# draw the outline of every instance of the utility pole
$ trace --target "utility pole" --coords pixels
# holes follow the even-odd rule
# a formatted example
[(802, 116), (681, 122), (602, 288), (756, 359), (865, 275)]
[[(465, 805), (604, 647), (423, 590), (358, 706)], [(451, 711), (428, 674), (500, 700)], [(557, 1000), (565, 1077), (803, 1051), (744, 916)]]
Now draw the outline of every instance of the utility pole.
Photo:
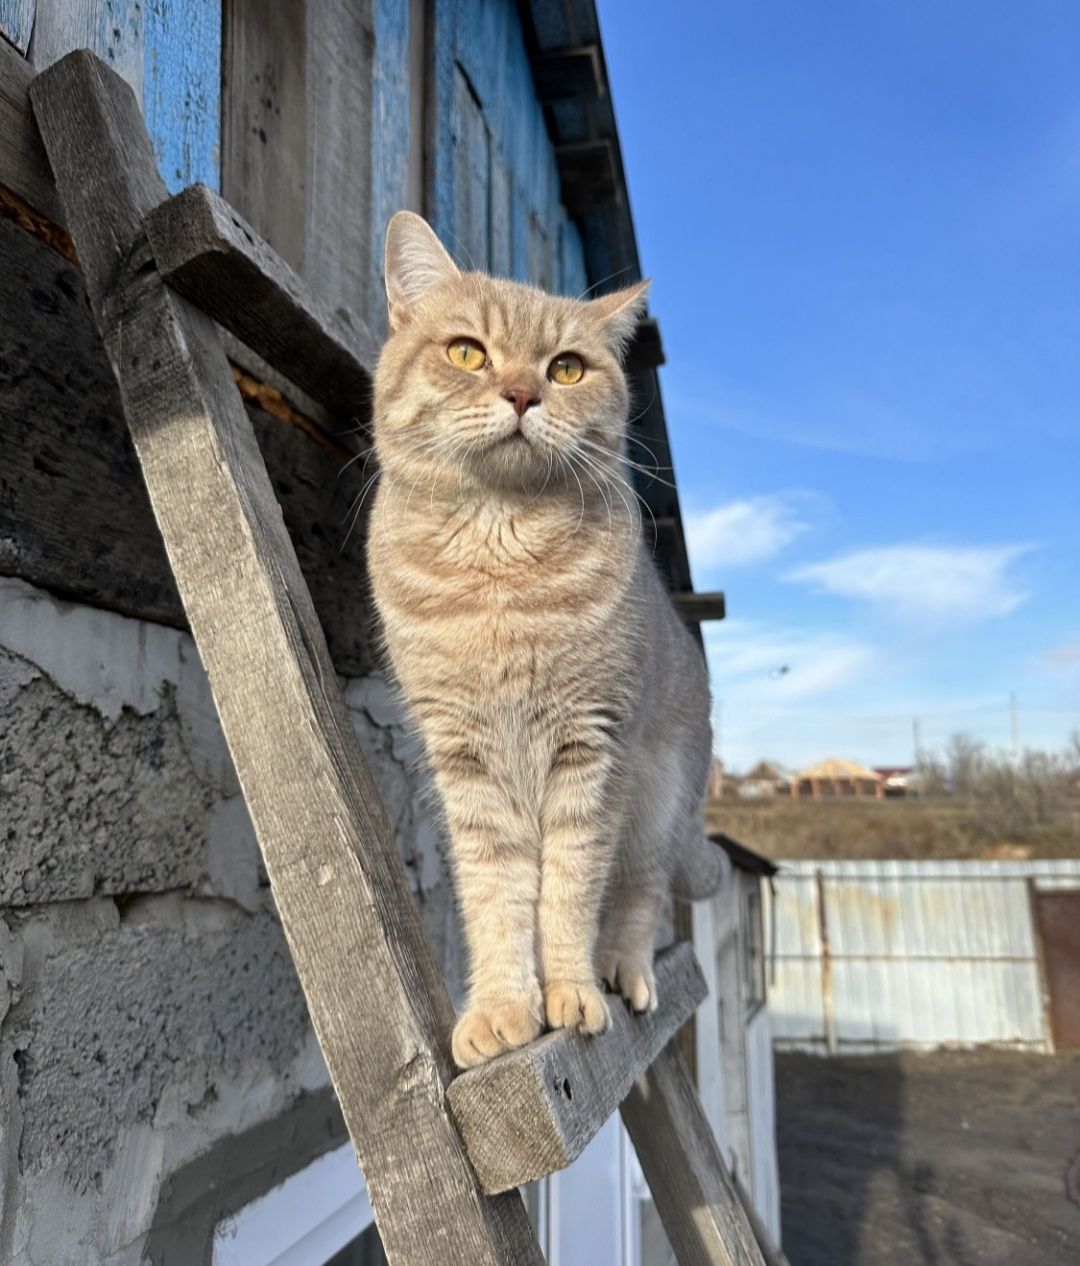
[(1014, 765), (1019, 763), (1020, 757), (1020, 747), (1018, 701), (1016, 692), (1010, 692), (1009, 701), (1012, 758)]
[(912, 721), (914, 762), (916, 766), (920, 765), (922, 750), (920, 721), (918, 717), (914, 717)]

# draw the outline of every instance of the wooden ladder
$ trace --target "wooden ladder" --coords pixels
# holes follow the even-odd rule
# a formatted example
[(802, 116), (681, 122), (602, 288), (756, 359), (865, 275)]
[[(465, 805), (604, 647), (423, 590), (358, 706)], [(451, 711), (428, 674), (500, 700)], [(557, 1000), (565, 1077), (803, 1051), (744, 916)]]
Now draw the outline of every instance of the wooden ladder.
[(159, 176), (138, 104), (128, 85), (88, 51), (73, 52), (34, 79), (29, 92), (156, 517), (248, 806), (307, 1005), (369, 1192), (386, 1254), (393, 1266), (528, 1266), (543, 1260), (516, 1187), (573, 1162), (607, 1117), (619, 1107), (680, 1264), (762, 1266), (763, 1256), (671, 1038), (705, 995), (703, 979), (689, 945), (679, 945), (657, 959), (661, 1010), (639, 1018), (616, 1006), (612, 1031), (598, 1040), (557, 1032), (457, 1077), (448, 1051), (453, 1009), (426, 938), (377, 792), (344, 707), (325, 640), (214, 323), (218, 322), (312, 395), (334, 407), (368, 398), (375, 344), (358, 322), (328, 309), (223, 200), (199, 185), (170, 199)]

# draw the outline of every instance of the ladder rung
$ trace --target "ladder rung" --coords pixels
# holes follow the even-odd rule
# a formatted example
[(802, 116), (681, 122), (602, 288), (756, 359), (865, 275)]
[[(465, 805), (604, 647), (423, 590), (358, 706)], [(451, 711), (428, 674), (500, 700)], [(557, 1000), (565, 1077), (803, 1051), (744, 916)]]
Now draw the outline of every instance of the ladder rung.
[(708, 990), (690, 944), (683, 942), (659, 954), (655, 967), (660, 1006), (652, 1015), (633, 1016), (619, 998), (611, 998), (612, 1028), (601, 1037), (589, 1038), (565, 1030), (546, 1035), (535, 1042), (458, 1076), (449, 1086), (448, 1101), (480, 1183), (487, 1195), (503, 1192), (568, 1166), (579, 1154), (706, 995)]
[(333, 309), (318, 299), (296, 273), (223, 198), (203, 185), (194, 185), (156, 206), (143, 221), (158, 270), (166, 283), (243, 341), (261, 357), (338, 416), (346, 419), (366, 414), (370, 396), (370, 379), (377, 357), (377, 342), (360, 318), (345, 309)]

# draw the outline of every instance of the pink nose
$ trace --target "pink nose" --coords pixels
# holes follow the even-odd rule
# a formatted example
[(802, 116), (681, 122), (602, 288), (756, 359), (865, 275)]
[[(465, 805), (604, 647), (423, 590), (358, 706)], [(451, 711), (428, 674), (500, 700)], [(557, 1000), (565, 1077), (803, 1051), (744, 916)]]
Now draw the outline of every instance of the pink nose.
[(529, 407), (540, 404), (539, 398), (530, 390), (526, 388), (511, 388), (503, 393), (503, 397), (513, 404), (516, 414), (520, 419)]

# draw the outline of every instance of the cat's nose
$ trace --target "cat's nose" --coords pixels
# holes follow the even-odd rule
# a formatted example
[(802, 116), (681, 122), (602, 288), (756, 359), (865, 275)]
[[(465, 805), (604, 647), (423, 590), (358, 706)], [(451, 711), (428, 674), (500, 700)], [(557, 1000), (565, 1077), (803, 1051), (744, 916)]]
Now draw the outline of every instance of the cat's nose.
[(513, 404), (516, 414), (520, 419), (529, 407), (540, 404), (540, 400), (531, 389), (518, 387), (509, 389), (503, 393), (503, 397)]

